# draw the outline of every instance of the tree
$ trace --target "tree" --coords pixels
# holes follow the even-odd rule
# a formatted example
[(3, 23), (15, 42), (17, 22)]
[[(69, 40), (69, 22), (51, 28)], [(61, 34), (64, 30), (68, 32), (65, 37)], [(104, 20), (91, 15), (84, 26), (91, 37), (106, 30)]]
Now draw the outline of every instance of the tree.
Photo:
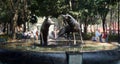
[(106, 22), (106, 17), (109, 11), (109, 6), (106, 1), (99, 1), (98, 5), (99, 3), (98, 8), (98, 12), (101, 17), (102, 21), (103, 29), (104, 34), (106, 30), (106, 28), (105, 30), (106, 24), (105, 20)]
[(2, 8), (1, 13), (0, 19), (2, 20), (2, 24), (3, 23), (6, 21), (9, 25), (10, 23), (10, 28), (11, 26), (10, 31), (11, 32), (13, 37), (11, 38), (15, 39), (16, 37), (16, 27), (19, 25), (24, 24), (24, 31), (26, 31), (26, 26), (25, 25), (27, 24), (25, 24), (28, 20), (29, 18), (28, 17), (29, 13), (28, 15), (28, 8), (27, 10), (28, 6), (27, 6), (29, 2), (28, 0), (1, 0), (1, 5), (2, 3), (1, 10)]
[(93, 24), (97, 23), (96, 18), (97, 20), (98, 15), (96, 11), (97, 11), (97, 7), (95, 1), (96, 0), (79, 0), (79, 7), (78, 8), (80, 9), (78, 9), (80, 12), (81, 13), (80, 16), (81, 21), (84, 25), (84, 33), (87, 34), (87, 30), (88, 24)]
[(8, 28), (9, 24), (10, 23), (11, 23), (12, 16), (13, 16), (12, 12), (9, 7), (8, 1), (6, 0), (1, 0), (0, 3), (0, 23), (4, 24), (4, 27), (3, 32), (6, 32), (5, 28), (6, 29), (7, 27), (7, 33), (11, 31), (8, 29), (9, 27)]
[(32, 13), (34, 13), (38, 16), (51, 16), (56, 17), (60, 15), (60, 14), (64, 14), (64, 13), (68, 12), (68, 5), (66, 5), (65, 0), (51, 0), (53, 1), (49, 0), (32, 0), (31, 3), (31, 7), (28, 9), (30, 9)]
[(109, 11), (110, 7), (110, 5), (115, 5), (117, 2), (117, 0), (98, 0), (100, 1), (97, 0), (96, 3), (97, 5), (98, 3), (97, 8), (98, 6), (98, 12), (101, 17), (102, 21), (103, 28), (103, 32), (106, 32), (107, 30), (106, 21), (106, 17)]

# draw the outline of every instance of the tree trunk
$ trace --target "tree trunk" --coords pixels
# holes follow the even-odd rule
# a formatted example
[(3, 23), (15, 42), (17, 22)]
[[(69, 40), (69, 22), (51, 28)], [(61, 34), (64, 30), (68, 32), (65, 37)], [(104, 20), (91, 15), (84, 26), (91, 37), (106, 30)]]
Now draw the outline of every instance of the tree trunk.
[(4, 26), (3, 31), (5, 34), (6, 30), (6, 23), (4, 23), (3, 26)]
[(120, 39), (119, 41), (120, 37), (120, 30), (119, 25), (120, 27), (119, 23), (120, 19), (119, 21), (119, 14), (120, 2), (118, 0), (118, 41), (120, 44)]
[(92, 26), (94, 25), (90, 25), (90, 32), (93, 33), (93, 27)]
[(12, 31), (12, 35), (13, 37), (11, 38), (16, 39), (16, 29), (18, 17), (18, 10), (15, 10), (15, 13), (13, 18), (13, 22)]
[(105, 27), (105, 18), (102, 19), (102, 20), (103, 32), (104, 34), (106, 30)]
[(26, 22), (24, 22), (23, 26), (24, 24), (24, 32), (26, 32)]
[(71, 11), (72, 9), (72, 2), (73, 1), (69, 0), (69, 5)]
[(87, 34), (87, 26), (88, 28), (87, 20), (85, 20), (84, 25), (84, 33)]
[(8, 23), (8, 35), (12, 34), (11, 33), (11, 28), (10, 24), (12, 23)]
[(9, 35), (9, 23), (7, 23), (7, 35)]
[(10, 25), (10, 31), (9, 35), (12, 39), (12, 33), (13, 29), (12, 31), (13, 23), (12, 21), (14, 20), (11, 20)]
[(24, 27), (24, 33), (26, 30), (26, 22), (28, 14), (27, 16), (28, 12), (27, 14), (27, 1), (26, 0), (22, 1), (24, 2), (24, 6), (23, 10), (22, 14), (23, 12), (22, 16), (23, 15)]
[(109, 29), (109, 34), (113, 33), (112, 32), (111, 30), (112, 26), (112, 8), (110, 11), (110, 18)]

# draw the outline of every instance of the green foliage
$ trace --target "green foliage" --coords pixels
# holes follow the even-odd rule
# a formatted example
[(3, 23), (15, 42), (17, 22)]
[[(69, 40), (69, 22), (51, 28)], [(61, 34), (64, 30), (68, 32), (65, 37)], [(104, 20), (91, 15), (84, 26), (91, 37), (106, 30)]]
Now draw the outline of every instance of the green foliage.
[(5, 23), (10, 21), (12, 16), (11, 15), (11, 11), (10, 11), (7, 3), (8, 3), (6, 0), (4, 1), (0, 1), (0, 22), (1, 22)]
[[(0, 14), (0, 19), (2, 23), (5, 23), (10, 21), (11, 20), (11, 16), (12, 16), (9, 11), (2, 11)], [(11, 15), (8, 15), (9, 14)]]
[(67, 6), (68, 7), (65, 3), (65, 0), (51, 0), (53, 1), (49, 0), (32, 0), (32, 3), (30, 9), (32, 12), (33, 13), (35, 13), (39, 16), (52, 16), (57, 17), (59, 14), (66, 13), (68, 10)]
[[(52, 16), (56, 17), (60, 15), (60, 14), (64, 14), (69, 13), (72, 15), (78, 20), (79, 17), (82, 24), (83, 23), (88, 23), (85, 25), (91, 24), (95, 24), (100, 22), (100, 17), (98, 16), (101, 16), (101, 18), (105, 18), (109, 11), (109, 8), (111, 4), (112, 6), (116, 4), (118, 2), (116, 1), (120, 1), (120, 0), (20, 0), (21, 2), (20, 1), (17, 5), (16, 3), (18, 0), (11, 0), (13, 4), (12, 6), (10, 0), (0, 0), (0, 21), (5, 22), (10, 22), (12, 20), (15, 10), (13, 9), (17, 8), (19, 9), (19, 13), (20, 13), (18, 20), (20, 19), (20, 21), (18, 21), (18, 24), (24, 23), (25, 20), (26, 22), (26, 17), (28, 20), (28, 12), (25, 8), (25, 7), (27, 8), (28, 6), (29, 11), (33, 12), (30, 14), (34, 14), (34, 13), (38, 16)], [(71, 1), (72, 7), (72, 9), (70, 9), (70, 1)], [(21, 18), (24, 18), (24, 20), (21, 20)], [(24, 2), (25, 1), (27, 2)], [(25, 4), (26, 3), (28, 4)]]
[(0, 35), (0, 38), (8, 38), (8, 36), (6, 35)]
[(0, 35), (0, 39), (5, 39), (6, 42), (9, 38), (9, 36), (5, 34), (4, 35)]
[(111, 41), (109, 42), (113, 41), (114, 41), (114, 42), (118, 40), (118, 34), (110, 34), (108, 38), (108, 41)]
[(93, 33), (88, 33), (86, 34), (84, 33), (82, 34), (83, 40), (91, 40), (94, 35)]

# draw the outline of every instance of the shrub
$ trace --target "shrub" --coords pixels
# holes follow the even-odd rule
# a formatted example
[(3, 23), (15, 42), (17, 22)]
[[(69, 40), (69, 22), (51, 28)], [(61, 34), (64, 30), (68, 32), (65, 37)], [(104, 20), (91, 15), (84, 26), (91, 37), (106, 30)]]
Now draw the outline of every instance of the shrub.
[(108, 41), (111, 41), (109, 42), (113, 41), (117, 41), (118, 39), (118, 34), (110, 34), (108, 37)]
[(86, 34), (84, 33), (82, 34), (83, 40), (91, 40), (91, 39), (94, 35), (94, 33), (88, 33)]
[(9, 37), (8, 35), (4, 34), (5, 35), (0, 35), (1, 40), (2, 38), (6, 40), (7, 41)]

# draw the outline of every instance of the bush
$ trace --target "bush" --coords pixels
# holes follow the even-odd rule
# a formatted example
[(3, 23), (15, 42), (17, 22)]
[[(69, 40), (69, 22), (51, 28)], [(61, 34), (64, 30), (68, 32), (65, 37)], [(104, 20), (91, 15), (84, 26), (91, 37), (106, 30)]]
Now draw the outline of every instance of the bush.
[(84, 33), (82, 34), (83, 40), (91, 40), (91, 39), (94, 35), (94, 33), (88, 33), (86, 34)]
[(0, 37), (1, 39), (5, 39), (7, 41), (9, 37), (8, 35), (4, 34), (5, 35), (0, 35)]
[(111, 41), (109, 42), (113, 41), (114, 41), (114, 42), (118, 40), (118, 34), (110, 34), (108, 37), (108, 41)]

